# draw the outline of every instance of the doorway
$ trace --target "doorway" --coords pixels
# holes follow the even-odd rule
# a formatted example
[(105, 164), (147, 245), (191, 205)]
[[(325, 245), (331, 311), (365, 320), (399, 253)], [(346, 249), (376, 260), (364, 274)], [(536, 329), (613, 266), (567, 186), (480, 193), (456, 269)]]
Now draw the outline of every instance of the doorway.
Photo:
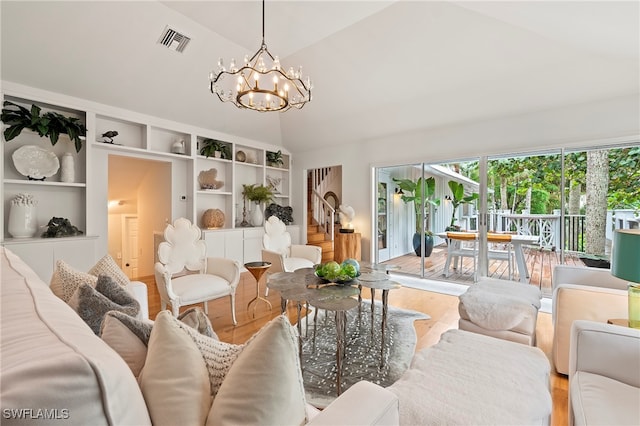
[(158, 226), (171, 218), (171, 193), (172, 183), (171, 162), (116, 155), (109, 155), (108, 166), (108, 252), (130, 279), (152, 276), (155, 260), (154, 234), (159, 231)]

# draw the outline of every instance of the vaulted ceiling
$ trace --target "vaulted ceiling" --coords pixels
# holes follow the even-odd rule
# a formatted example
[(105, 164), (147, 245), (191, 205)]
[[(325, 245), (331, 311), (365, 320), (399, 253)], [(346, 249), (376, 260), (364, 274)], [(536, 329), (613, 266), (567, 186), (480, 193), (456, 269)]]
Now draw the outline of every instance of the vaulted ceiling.
[[(261, 114), (224, 104), (208, 92), (208, 72), (215, 67), (218, 57), (239, 59), (258, 50), (261, 39), (261, 3), (256, 1), (146, 1), (0, 2), (2, 25), (2, 79), (265, 142), (283, 145), (292, 152), (308, 150), (319, 145), (336, 145), (420, 129), (545, 110), (640, 93), (640, 9), (638, 1), (506, 1), (496, 2), (474, 1), (273, 1), (266, 1), (266, 41), (272, 53), (279, 55), (284, 66), (302, 65), (314, 82), (314, 101), (299, 111)], [(192, 38), (184, 53), (176, 53), (157, 44), (166, 24)]]

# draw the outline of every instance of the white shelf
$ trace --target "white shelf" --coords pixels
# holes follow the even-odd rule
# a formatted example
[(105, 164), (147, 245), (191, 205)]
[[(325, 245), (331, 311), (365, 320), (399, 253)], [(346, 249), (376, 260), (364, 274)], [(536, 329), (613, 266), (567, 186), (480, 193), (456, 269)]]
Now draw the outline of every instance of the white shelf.
[(4, 179), (4, 183), (6, 184), (23, 185), (44, 186), (72, 187), (86, 187), (86, 183), (73, 183), (54, 181), (41, 181), (31, 180), (9, 179)]
[(142, 148), (127, 146), (96, 141), (92, 143), (96, 147), (100, 149), (105, 149), (109, 150), (129, 152), (149, 154), (158, 155), (166, 157), (178, 158), (185, 159), (192, 159), (191, 155), (183, 154), (177, 154), (169, 152), (158, 151)]
[(64, 237), (52, 238), (35, 237), (25, 238), (13, 238), (9, 237), (4, 239), (4, 244), (26, 244), (36, 242), (40, 243), (45, 242), (52, 242), (50, 243), (67, 241), (88, 240), (93, 240), (98, 238), (98, 236), (89, 235), (91, 236), (83, 235), (77, 236)]
[(262, 164), (254, 163), (240, 162), (236, 161), (235, 164), (241, 166), (246, 166), (258, 168), (263, 168)]
[(225, 191), (211, 190), (198, 190), (197, 192), (198, 194), (209, 195), (223, 195), (227, 196), (228, 195), (232, 195), (232, 192)]

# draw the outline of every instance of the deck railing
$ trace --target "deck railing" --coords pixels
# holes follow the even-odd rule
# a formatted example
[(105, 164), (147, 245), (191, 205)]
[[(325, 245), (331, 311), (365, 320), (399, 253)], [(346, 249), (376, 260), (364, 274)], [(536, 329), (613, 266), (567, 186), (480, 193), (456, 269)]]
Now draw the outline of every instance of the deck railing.
[[(560, 248), (560, 214), (549, 215), (529, 214), (513, 214), (508, 211), (495, 211), (490, 213), (488, 223), (489, 229), (501, 232), (513, 232), (524, 235), (536, 235), (540, 237), (539, 243), (540, 247), (549, 248)], [(586, 215), (573, 215), (565, 214), (564, 219), (564, 234), (565, 242), (563, 247), (565, 251), (581, 253), (585, 252), (584, 241), (584, 236), (586, 229)], [(640, 221), (633, 210), (608, 210), (607, 215), (607, 221), (608, 225), (606, 235), (607, 240), (612, 240), (614, 229), (638, 228)]]

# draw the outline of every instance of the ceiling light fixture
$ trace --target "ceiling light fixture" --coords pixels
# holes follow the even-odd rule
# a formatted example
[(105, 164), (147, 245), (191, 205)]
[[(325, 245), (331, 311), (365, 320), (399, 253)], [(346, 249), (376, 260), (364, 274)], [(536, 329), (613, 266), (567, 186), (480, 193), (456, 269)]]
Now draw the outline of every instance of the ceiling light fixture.
[(285, 112), (293, 107), (300, 109), (307, 103), (311, 101), (311, 92), (312, 86), (310, 78), (303, 79), (301, 65), (296, 71), (292, 67), (287, 70), (283, 69), (278, 56), (274, 56), (268, 51), (264, 36), (265, 8), (263, 0), (262, 5), (262, 43), (260, 48), (250, 59), (247, 54), (244, 59), (244, 63), (239, 69), (234, 58), (230, 61), (228, 70), (224, 65), (223, 58), (219, 58), (217, 71), (212, 71), (209, 75), (211, 93), (216, 94), (222, 102), (231, 102), (239, 108), (245, 108), (261, 112), (280, 111)]

